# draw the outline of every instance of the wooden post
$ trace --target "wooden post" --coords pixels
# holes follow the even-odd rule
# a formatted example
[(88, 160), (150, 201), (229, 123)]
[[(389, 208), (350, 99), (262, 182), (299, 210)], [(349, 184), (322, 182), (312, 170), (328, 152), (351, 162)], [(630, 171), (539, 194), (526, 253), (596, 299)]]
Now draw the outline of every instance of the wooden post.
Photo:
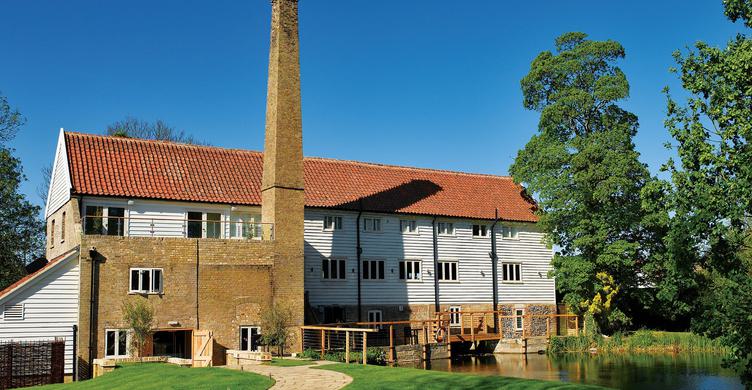
[(345, 354), (345, 363), (349, 364), (350, 344), (350, 333), (349, 331), (345, 331), (346, 335), (346, 339)]
[(474, 314), (471, 313), (470, 319), (470, 323), (471, 339), (473, 342), (474, 344), (475, 340), (474, 321)]
[(550, 321), (551, 317), (550, 316), (546, 318), (546, 338), (550, 338)]
[(325, 330), (323, 329), (322, 328), (320, 333), (321, 341), (321, 357), (322, 361), (324, 359), (325, 343)]
[(576, 336), (579, 336), (579, 320), (578, 316), (575, 316), (575, 330)]
[(303, 352), (304, 350), (304, 343), (303, 339), (304, 335), (304, 331), (303, 328), (300, 328), (300, 351)]
[(364, 331), (363, 334), (363, 348), (362, 355), (363, 365), (366, 365), (367, 363), (367, 334), (369, 333)]
[(393, 325), (389, 325), (389, 357), (388, 361), (391, 363), (394, 363), (394, 351), (395, 347), (394, 344), (394, 340)]
[(583, 333), (587, 335), (587, 330), (586, 328), (587, 324), (583, 319)]

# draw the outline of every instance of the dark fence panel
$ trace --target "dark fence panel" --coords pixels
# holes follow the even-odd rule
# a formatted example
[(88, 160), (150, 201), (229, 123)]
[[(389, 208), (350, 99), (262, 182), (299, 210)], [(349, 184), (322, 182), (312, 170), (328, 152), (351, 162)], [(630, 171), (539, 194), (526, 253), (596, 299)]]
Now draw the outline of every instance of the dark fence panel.
[(48, 341), (9, 341), (0, 342), (0, 389), (7, 389), (63, 382), (65, 361), (65, 340), (57, 339)]

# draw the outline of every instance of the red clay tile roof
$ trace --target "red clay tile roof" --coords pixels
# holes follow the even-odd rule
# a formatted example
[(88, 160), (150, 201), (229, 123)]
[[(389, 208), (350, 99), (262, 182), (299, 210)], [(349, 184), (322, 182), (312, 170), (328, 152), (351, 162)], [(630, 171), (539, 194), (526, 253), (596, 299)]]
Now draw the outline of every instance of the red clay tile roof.
[[(262, 153), (251, 151), (75, 133), (64, 133), (74, 194), (175, 200), (246, 205), (260, 205), (260, 186), (262, 174)], [(317, 207), (378, 212), (418, 214), (483, 219), (493, 219), (497, 207), (501, 218), (512, 221), (536, 222), (535, 205), (524, 193), (523, 188), (507, 177), (385, 165), (320, 158), (305, 158), (304, 165), (306, 207)]]
[(78, 251), (78, 247), (73, 249), (66, 252), (61, 255), (50, 260), (42, 267), (36, 271), (32, 273), (26, 275), (1, 291), (0, 292), (0, 299), (4, 298), (7, 295), (22, 285), (45, 272), (47, 270), (52, 268), (52, 266), (59, 263), (59, 261), (67, 258), (75, 252)]

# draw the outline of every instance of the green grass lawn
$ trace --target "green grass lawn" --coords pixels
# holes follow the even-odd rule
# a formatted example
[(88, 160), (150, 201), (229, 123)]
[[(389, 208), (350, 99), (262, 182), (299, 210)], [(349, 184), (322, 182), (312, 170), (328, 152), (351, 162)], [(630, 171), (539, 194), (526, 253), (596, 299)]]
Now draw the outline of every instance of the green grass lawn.
[(122, 389), (156, 390), (161, 389), (258, 389), (265, 390), (273, 385), (274, 381), (267, 377), (251, 373), (222, 368), (209, 367), (205, 368), (191, 368), (161, 363), (144, 363), (142, 364), (129, 364), (92, 380), (66, 384), (56, 384), (37, 388), (47, 390), (51, 389), (74, 390), (99, 389), (115, 390)]
[(274, 358), (271, 362), (267, 362), (263, 364), (270, 365), (280, 367), (292, 367), (310, 365), (315, 363), (311, 360), (289, 359), (282, 359)]
[(530, 380), (526, 379), (496, 376), (483, 376), (477, 375), (423, 370), (410, 368), (388, 367), (370, 365), (366, 366), (360, 365), (333, 364), (315, 368), (317, 369), (326, 369), (343, 373), (352, 377), (354, 381), (344, 389), (350, 390), (367, 389), (418, 389), (422, 390), (443, 389), (512, 389), (541, 390), (604, 389), (603, 387), (547, 381)]

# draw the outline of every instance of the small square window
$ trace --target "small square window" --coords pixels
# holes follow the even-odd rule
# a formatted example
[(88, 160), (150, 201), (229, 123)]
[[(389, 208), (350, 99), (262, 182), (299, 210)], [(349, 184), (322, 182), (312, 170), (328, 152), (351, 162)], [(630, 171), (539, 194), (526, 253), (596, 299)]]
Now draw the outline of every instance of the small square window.
[(379, 218), (363, 218), (362, 226), (362, 230), (368, 232), (380, 232), (382, 228), (381, 227), (381, 219)]
[(439, 222), (438, 225), (438, 234), (441, 235), (454, 235), (454, 228), (453, 223), (447, 222)]
[(364, 260), (362, 263), (362, 275), (364, 280), (383, 280), (384, 278), (385, 262), (382, 260)]
[(422, 277), (421, 274), (421, 260), (405, 260), (399, 262), (399, 277), (401, 280), (412, 281), (420, 281)]
[(105, 330), (105, 357), (110, 357), (114, 358), (121, 357), (129, 357), (128, 345), (130, 344), (130, 336), (128, 330), (124, 329), (114, 329), (110, 330)]
[(346, 280), (346, 259), (338, 259), (322, 258), (322, 279), (327, 280)]
[(455, 261), (451, 262), (445, 261), (443, 262), (439, 262), (438, 273), (437, 278), (441, 281), (458, 281), (458, 262)]
[(417, 221), (413, 220), (400, 220), (400, 228), (402, 233), (413, 233), (417, 232)]
[(488, 226), (486, 225), (474, 224), (472, 233), (473, 237), (487, 237), (488, 235)]
[(333, 230), (341, 230), (343, 225), (343, 221), (341, 216), (325, 216), (324, 219), (324, 230), (330, 231)]
[(515, 330), (523, 330), (524, 324), (524, 309), (515, 309)]
[(129, 293), (148, 294), (161, 294), (163, 291), (163, 274), (162, 269), (154, 268), (131, 268), (130, 270)]
[(518, 237), (518, 231), (516, 227), (507, 226), (503, 226), (502, 229), (502, 238), (507, 239), (517, 239)]
[(521, 264), (517, 263), (502, 263), (502, 281), (521, 281), (522, 279), (521, 268)]

